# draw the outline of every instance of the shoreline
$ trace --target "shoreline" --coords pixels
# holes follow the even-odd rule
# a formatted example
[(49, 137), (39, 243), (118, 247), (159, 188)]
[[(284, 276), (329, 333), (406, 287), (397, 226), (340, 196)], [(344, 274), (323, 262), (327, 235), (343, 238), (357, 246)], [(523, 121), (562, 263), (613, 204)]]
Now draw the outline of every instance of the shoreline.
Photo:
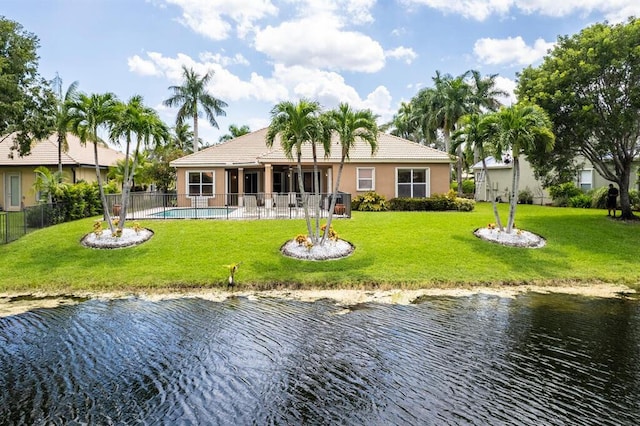
[(487, 286), (448, 288), (369, 290), (340, 289), (270, 290), (247, 290), (227, 291), (216, 289), (192, 289), (181, 291), (170, 289), (147, 290), (143, 291), (51, 292), (38, 291), (32, 292), (0, 292), (0, 317), (16, 315), (40, 308), (53, 308), (81, 303), (91, 299), (108, 300), (138, 298), (155, 302), (183, 298), (197, 298), (217, 302), (223, 302), (231, 298), (242, 297), (252, 300), (269, 299), (279, 299), (312, 302), (328, 299), (334, 301), (336, 305), (346, 307), (366, 303), (393, 304), (408, 305), (424, 297), (466, 297), (482, 294), (504, 298), (514, 298), (519, 295), (530, 292), (549, 294), (554, 293), (601, 298), (621, 298), (636, 294), (636, 290), (624, 285), (600, 283), (589, 285), (574, 283), (554, 285), (519, 285), (496, 287)]

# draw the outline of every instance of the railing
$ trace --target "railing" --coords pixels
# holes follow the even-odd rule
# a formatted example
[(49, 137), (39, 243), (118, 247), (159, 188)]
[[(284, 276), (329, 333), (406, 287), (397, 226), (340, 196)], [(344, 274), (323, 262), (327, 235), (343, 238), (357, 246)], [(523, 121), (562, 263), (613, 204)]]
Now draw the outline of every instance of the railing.
[(25, 208), (21, 211), (8, 211), (0, 212), (0, 244), (6, 244), (19, 238), (31, 231), (47, 227), (64, 221), (63, 204), (41, 204), (34, 206)]
[[(313, 217), (317, 214), (324, 218), (328, 217), (332, 193), (316, 194), (306, 193), (306, 203), (303, 202), (303, 195), (294, 192), (281, 194), (271, 193), (223, 194), (212, 194), (205, 196), (191, 196), (187, 194), (135, 192), (130, 194), (126, 214), (127, 220), (154, 219), (290, 219), (304, 217), (304, 205), (307, 205), (309, 215)], [(351, 194), (338, 192), (334, 212), (334, 217), (347, 218), (351, 217)], [(119, 216), (121, 212), (121, 194), (108, 194), (107, 203), (110, 213), (115, 216)]]

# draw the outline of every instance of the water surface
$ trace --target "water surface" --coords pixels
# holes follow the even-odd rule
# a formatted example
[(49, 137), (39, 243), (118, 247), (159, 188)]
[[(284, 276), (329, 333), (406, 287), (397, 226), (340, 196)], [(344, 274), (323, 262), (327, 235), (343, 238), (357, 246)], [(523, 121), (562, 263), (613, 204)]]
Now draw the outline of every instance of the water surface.
[(640, 312), (637, 301), (530, 294), (511, 299), (481, 295), (460, 298), (432, 297), (410, 306), (366, 304), (354, 306), (348, 313), (328, 300), (312, 303), (281, 300), (250, 300), (237, 297), (220, 303), (191, 298), (156, 302), (139, 299), (106, 301), (92, 300), (71, 306), (38, 310), (0, 319), (0, 423), (5, 424), (278, 424), (407, 424), (640, 425)]

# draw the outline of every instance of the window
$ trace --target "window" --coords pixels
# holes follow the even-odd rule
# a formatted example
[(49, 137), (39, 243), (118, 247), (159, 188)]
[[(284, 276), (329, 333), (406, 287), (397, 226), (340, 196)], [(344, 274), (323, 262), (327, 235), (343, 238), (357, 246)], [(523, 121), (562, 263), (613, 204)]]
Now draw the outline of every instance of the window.
[(579, 178), (579, 186), (583, 191), (587, 191), (593, 188), (593, 171), (591, 170), (581, 170)]
[(197, 172), (187, 172), (188, 192), (190, 196), (214, 196), (214, 171), (199, 171)]
[(413, 169), (396, 169), (397, 174), (396, 178), (397, 186), (397, 197), (414, 198), (426, 197), (430, 195), (429, 182), (429, 169), (425, 168), (417, 168)]
[(375, 190), (375, 168), (357, 168), (357, 191), (371, 191)]

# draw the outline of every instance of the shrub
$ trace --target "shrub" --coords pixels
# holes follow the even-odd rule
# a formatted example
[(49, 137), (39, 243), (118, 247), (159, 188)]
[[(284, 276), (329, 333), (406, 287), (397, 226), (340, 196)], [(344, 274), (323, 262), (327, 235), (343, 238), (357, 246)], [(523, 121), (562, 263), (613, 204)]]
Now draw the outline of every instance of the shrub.
[(523, 204), (532, 204), (533, 202), (533, 194), (530, 189), (527, 186), (526, 188), (520, 191), (519, 190), (518, 199), (518, 203)]
[(592, 208), (605, 209), (606, 207), (606, 202), (608, 187), (601, 187), (590, 192), (592, 198), (591, 205)]
[(475, 201), (464, 198), (457, 198), (453, 190), (448, 194), (435, 194), (427, 198), (394, 198), (388, 201), (388, 205), (389, 209), (395, 211), (443, 211), (452, 210), (471, 211), (463, 209), (475, 208)]
[(383, 211), (387, 210), (387, 203), (385, 197), (372, 191), (356, 197), (352, 201), (352, 210), (365, 211)]
[[(462, 181), (462, 192), (465, 194), (474, 194), (475, 192), (475, 182), (470, 179), (466, 179)], [(457, 192), (458, 186), (457, 181), (455, 181), (451, 183), (451, 189)]]
[(473, 211), (475, 207), (475, 200), (464, 198), (456, 198), (455, 201), (458, 211), (462, 211), (466, 212)]
[(592, 196), (588, 194), (580, 194), (569, 198), (568, 203), (570, 207), (583, 208), (590, 208), (592, 204)]
[(562, 184), (556, 185), (549, 187), (549, 192), (552, 198), (553, 204), (555, 206), (561, 207), (565, 207), (569, 205), (570, 198), (582, 194), (582, 191), (572, 182), (567, 182)]

